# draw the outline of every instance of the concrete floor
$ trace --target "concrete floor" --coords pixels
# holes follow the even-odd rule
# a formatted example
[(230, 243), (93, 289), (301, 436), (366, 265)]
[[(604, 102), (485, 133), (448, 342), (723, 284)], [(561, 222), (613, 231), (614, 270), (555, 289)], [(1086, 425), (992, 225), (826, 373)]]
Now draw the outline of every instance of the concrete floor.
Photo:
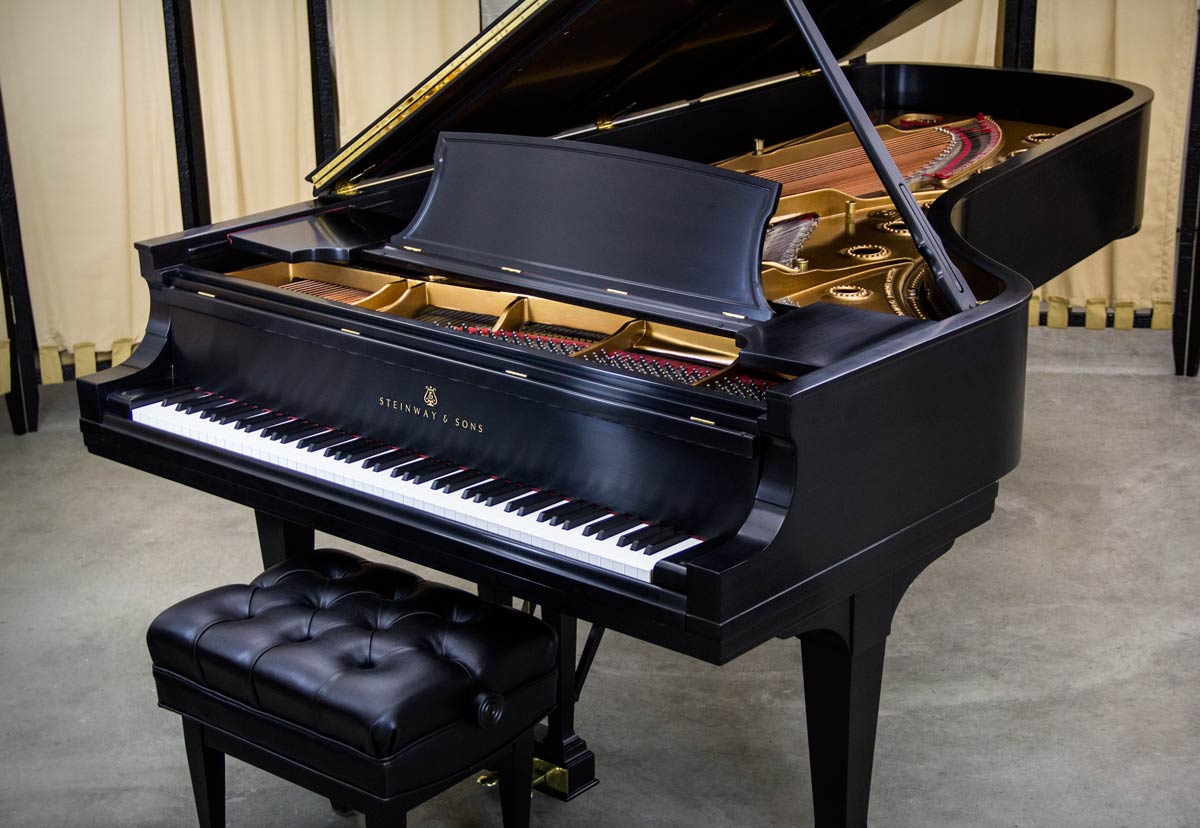
[[(1182, 828), (1200, 825), (1200, 382), (1172, 377), (1166, 334), (1034, 330), (1032, 334), (1024, 461), (1003, 484), (996, 515), (922, 575), (901, 606), (888, 651), (873, 791), (873, 826), (1012, 826)], [(195, 825), (178, 718), (156, 708), (143, 634), (155, 612), (190, 593), (254, 576), (258, 560), (251, 514), (239, 507), (85, 454), (76, 430), (73, 388), (45, 388), (41, 432), (20, 438), (0, 434), (0, 824), (16, 826), (184, 826)], [(711, 667), (611, 634), (600, 654), (577, 723), (597, 755), (601, 786), (568, 806), (539, 796), (534, 803), (537, 826), (811, 826), (798, 643), (774, 641), (724, 668)], [(351, 826), (319, 798), (234, 761), (228, 770), (230, 826)], [(499, 826), (496, 794), (467, 782), (414, 812), (415, 826)]]

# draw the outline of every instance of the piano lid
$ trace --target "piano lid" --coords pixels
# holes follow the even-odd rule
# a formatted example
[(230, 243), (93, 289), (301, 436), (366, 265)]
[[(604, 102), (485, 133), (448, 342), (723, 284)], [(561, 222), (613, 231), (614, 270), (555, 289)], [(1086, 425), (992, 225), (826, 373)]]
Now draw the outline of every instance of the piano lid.
[[(317, 196), (348, 188), (354, 181), (377, 178), (429, 164), (440, 131), (461, 131), (550, 136), (582, 124), (603, 123), (625, 113), (697, 98), (722, 89), (816, 67), (785, 0), (518, 0), (510, 10), (309, 176)], [(877, 47), (955, 4), (958, 0), (811, 0), (808, 7), (834, 55), (843, 60)]]
[(712, 331), (735, 331), (773, 316), (761, 287), (759, 254), (766, 226), (776, 206), (780, 185), (766, 179), (644, 152), (573, 141), (448, 132), (439, 139), (434, 173), (423, 204), (409, 226), (383, 247), (365, 251), (365, 257), (401, 263), (426, 272), (455, 276)]

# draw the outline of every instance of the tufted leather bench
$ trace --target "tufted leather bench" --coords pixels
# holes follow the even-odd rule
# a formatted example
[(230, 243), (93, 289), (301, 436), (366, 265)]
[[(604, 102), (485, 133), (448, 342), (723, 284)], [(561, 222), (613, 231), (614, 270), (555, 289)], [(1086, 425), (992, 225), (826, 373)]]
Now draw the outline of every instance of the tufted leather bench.
[(147, 636), (160, 705), (181, 714), (201, 828), (224, 826), (224, 754), (235, 756), (367, 814), (367, 826), (403, 826), (405, 812), (485, 766), (499, 771), (505, 827), (528, 826), (534, 725), (554, 706), (556, 642), (552, 629), (534, 617), (389, 566), (372, 563), (340, 551), (326, 549), (279, 563), (247, 585), (225, 586), (191, 597), (167, 609), (152, 623)]

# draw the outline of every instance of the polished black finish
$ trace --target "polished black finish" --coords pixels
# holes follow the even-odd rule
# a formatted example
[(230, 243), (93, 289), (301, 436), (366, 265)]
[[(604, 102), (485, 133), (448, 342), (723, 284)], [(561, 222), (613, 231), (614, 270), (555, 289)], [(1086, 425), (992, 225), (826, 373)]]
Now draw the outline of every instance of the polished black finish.
[[(801, 635), (813, 718), (819, 828), (863, 828), (886, 623), (911, 576), (991, 515), (1000, 479), (1017, 464), (1021, 440), (1028, 302), (1032, 288), (1114, 239), (1135, 232), (1140, 221), (1150, 95), (1143, 87), (1111, 81), (969, 67), (867, 64), (846, 69), (848, 87), (882, 120), (902, 111), (963, 112), (1047, 124), (1062, 134), (941, 194), (928, 215), (931, 227), (982, 303), (940, 320), (912, 320), (832, 305), (774, 310), (772, 318), (732, 320), (743, 367), (794, 376), (752, 401), (643, 377), (422, 322), (308, 298), (221, 274), (265, 261), (329, 256), (408, 277), (425, 251), (388, 252), (315, 238), (307, 228), (342, 210), (364, 210), (412, 228), (438, 218), (437, 232), (396, 238), (414, 248), (437, 238), (457, 246), (438, 273), (461, 283), (513, 286), (540, 269), (510, 260), (559, 251), (554, 280), (531, 278), (529, 291), (600, 306), (597, 290), (580, 300), (580, 284), (611, 260), (595, 255), (607, 243), (642, 250), (637, 284), (654, 290), (660, 269), (682, 287), (675, 259), (693, 252), (650, 242), (687, 239), (657, 222), (628, 223), (608, 213), (632, 208), (577, 180), (580, 166), (550, 161), (572, 153), (621, 165), (645, 152), (662, 155), (648, 181), (689, 180), (711, 163), (748, 150), (756, 137), (772, 143), (837, 126), (847, 117), (821, 75), (784, 78), (734, 93), (708, 96), (724, 79), (753, 79), (780, 54), (794, 58), (800, 34), (771, 28), (788, 14), (785, 3), (594, 3), (551, 0), (516, 34), (474, 64), (470, 91), (452, 84), (359, 161), (381, 175), (432, 160), (435, 124), (489, 132), (473, 142), (518, 170), (539, 177), (538, 186), (470, 156), (461, 182), (455, 158), (433, 178), (422, 170), (362, 192), (148, 242), (139, 248), (153, 303), (147, 334), (132, 363), (80, 382), (81, 425), (89, 450), (276, 516), (288, 525), (313, 527), (482, 585), (481, 594), (536, 603), (559, 634), (558, 709), (539, 741), (538, 756), (567, 770), (566, 798), (594, 783), (594, 758), (574, 729), (574, 695), (587, 658), (575, 665), (575, 617), (720, 665), (775, 637)], [(477, 469), (530, 488), (495, 506), (510, 515), (562, 493), (654, 526), (638, 556), (681, 531), (704, 542), (655, 564), (650, 583), (133, 422), (128, 389), (176, 386), (203, 387), (317, 423), (438, 458), (430, 469)], [(498, 132), (552, 132), (564, 117), (622, 102), (635, 89), (639, 106), (677, 101), (678, 105), (572, 129), (570, 144), (495, 137)], [(814, 15), (834, 44), (862, 41), (867, 21), (900, 20), (919, 6), (872, 1), (861, 18), (834, 16), (845, 4), (813, 3)], [(534, 222), (504, 212), (515, 204), (547, 212), (535, 189), (572, 198), (571, 185), (590, 191), (608, 208), (579, 207), (592, 221), (568, 223), (550, 214), (544, 230), (570, 238), (541, 239)], [(645, 316), (712, 330), (695, 309), (712, 298), (715, 279), (699, 268), (703, 296), (646, 304)], [(758, 62), (714, 64), (692, 75), (695, 60), (750, 54), (768, 34), (787, 46)], [(574, 64), (578, 42), (598, 44), (591, 58), (641, 48), (606, 65)], [(591, 40), (620, 21), (647, 24), (627, 39)], [(740, 244), (763, 228), (743, 210), (744, 226), (722, 235)], [(518, 246), (484, 226), (483, 214), (530, 241)], [(250, 248), (245, 239), (271, 225), (278, 229), (274, 243)], [(696, 205), (649, 193), (675, 210), (693, 216)], [(761, 39), (741, 30), (751, 22), (768, 23)], [(749, 40), (703, 38), (737, 31)], [(724, 289), (743, 289), (741, 269)], [(525, 97), (509, 94), (520, 75)], [(566, 41), (538, 37), (571, 30)], [(671, 16), (686, 4), (695, 17)]]
[(208, 743), (205, 736), (205, 728), (194, 720), (184, 717), (182, 721), (186, 753), (194, 799), (200, 828), (220, 828), (225, 825), (225, 754)]
[(605, 632), (605, 628), (599, 625), (592, 625), (576, 669), (574, 692), (575, 703), (579, 701), (584, 687)]
[(998, 63), (1002, 68), (1032, 70), (1034, 63), (1037, 11), (1037, 0), (1002, 0), (999, 11), (1000, 15), (998, 30)]
[(307, 14), (309, 38), (310, 72), (313, 107), (314, 141), (317, 166), (321, 165), (336, 153), (340, 145), (339, 134), (339, 114), (335, 56), (328, 0), (307, 0)]
[[(1192, 82), (1187, 130), (1176, 246), (1176, 277), (1173, 313), (1173, 345), (1175, 374), (1195, 377), (1200, 371), (1200, 258), (1197, 247), (1200, 242), (1200, 51), (1193, 57)], [(1200, 31), (1198, 29), (1196, 49), (1200, 50)]]
[(433, 175), (426, 197), (411, 224), (382, 248), (365, 252), (368, 260), (408, 265), (433, 274), (449, 272), (485, 282), (598, 307), (717, 330), (735, 330), (772, 316), (761, 286), (760, 254), (766, 226), (774, 211), (781, 185), (766, 179), (633, 151), (558, 140), (447, 133), (439, 138)]
[(256, 525), (263, 564), (269, 568), (288, 559), (311, 554), (314, 549), (315, 542), (313, 529), (260, 511), (255, 511)]
[(37, 430), (39, 394), (37, 373), (35, 363), (38, 347), (28, 288), (21, 236), (20, 225), (2, 97), (0, 97), (0, 293), (3, 297), (3, 310), (10, 346), (10, 367), (11, 387), (5, 399), (14, 433), (18, 435)]
[(568, 801), (596, 786), (598, 782), (595, 773), (595, 756), (586, 743), (575, 731), (575, 689), (578, 680), (576, 670), (577, 622), (576, 618), (548, 608), (542, 608), (542, 619), (554, 628), (558, 639), (556, 706), (550, 714), (545, 727), (539, 726), (535, 753), (538, 757), (566, 771), (566, 784), (556, 786), (547, 781), (540, 782), (535, 789), (561, 800)]
[(528, 827), (534, 724), (554, 706), (556, 643), (553, 629), (528, 614), (490, 604), (468, 593), (328, 548), (280, 563), (248, 584), (219, 587), (179, 602), (157, 616), (147, 635), (160, 705), (181, 714), (200, 826), (210, 828), (224, 826), (224, 754), (234, 755), (366, 813), (369, 823), (403, 818), (406, 811), (483, 767), (500, 770), (502, 808), (507, 828)]
[(171, 94), (182, 222), (185, 229), (211, 224), (211, 219), (206, 155), (191, 5), (191, 0), (163, 0), (163, 8), (168, 70)]
[(358, 251), (378, 245), (400, 229), (403, 223), (392, 217), (367, 210), (348, 208), (304, 217), (288, 222), (271, 222), (231, 233), (228, 240), (232, 248), (289, 262), (318, 261), (347, 262)]
[(816, 825), (866, 825), (886, 641), (895, 611), (907, 588), (928, 563), (948, 549), (934, 550), (925, 560), (919, 560), (864, 589), (861, 593), (827, 609), (821, 617), (806, 621), (807, 630), (798, 633), (802, 646), (805, 703)]
[[(385, 176), (430, 163), (439, 132), (458, 131), (549, 136), (602, 122), (619, 124), (643, 111), (774, 76), (817, 67), (783, 0), (689, 0), (685, 2), (611, 2), (607, 0), (551, 0), (510, 31), (504, 39), (457, 74), (434, 95), (398, 121), (385, 115), (363, 131), (382, 131), (384, 138), (360, 153), (342, 152), (327, 165), (331, 180), (315, 188), (316, 195), (328, 195), (341, 183)], [(956, 4), (956, 0), (814, 0), (809, 4), (817, 23), (839, 61), (867, 52)], [(310, 173), (310, 180), (320, 178), (324, 169)]]

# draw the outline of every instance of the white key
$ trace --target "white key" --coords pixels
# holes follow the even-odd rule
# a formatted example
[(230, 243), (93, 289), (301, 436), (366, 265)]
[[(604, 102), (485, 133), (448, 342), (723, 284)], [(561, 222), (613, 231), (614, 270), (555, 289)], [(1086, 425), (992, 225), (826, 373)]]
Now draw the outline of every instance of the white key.
[(567, 502), (565, 498), (552, 501), (536, 511), (520, 517), (504, 507), (526, 495), (489, 507), (462, 497), (462, 491), (447, 493), (433, 489), (436, 479), (458, 473), (462, 469), (452, 465), (436, 477), (419, 484), (391, 476), (396, 469), (428, 459), (416, 453), (400, 465), (378, 472), (363, 466), (372, 456), (350, 463), (324, 455), (328, 449), (358, 438), (348, 435), (339, 442), (311, 452), (297, 446), (298, 441), (286, 444), (262, 437), (262, 430), (249, 434), (236, 428), (236, 423), (220, 424), (176, 409), (174, 404), (152, 404), (133, 409), (132, 420), (247, 457), (285, 468), (382, 499), (457, 522), (561, 556), (649, 583), (655, 563), (702, 542), (691, 537), (652, 555), (616, 544), (622, 535), (651, 525), (643, 522), (622, 533), (603, 540), (582, 535), (587, 525), (612, 517), (607, 513), (570, 530), (536, 520), (541, 513)]

